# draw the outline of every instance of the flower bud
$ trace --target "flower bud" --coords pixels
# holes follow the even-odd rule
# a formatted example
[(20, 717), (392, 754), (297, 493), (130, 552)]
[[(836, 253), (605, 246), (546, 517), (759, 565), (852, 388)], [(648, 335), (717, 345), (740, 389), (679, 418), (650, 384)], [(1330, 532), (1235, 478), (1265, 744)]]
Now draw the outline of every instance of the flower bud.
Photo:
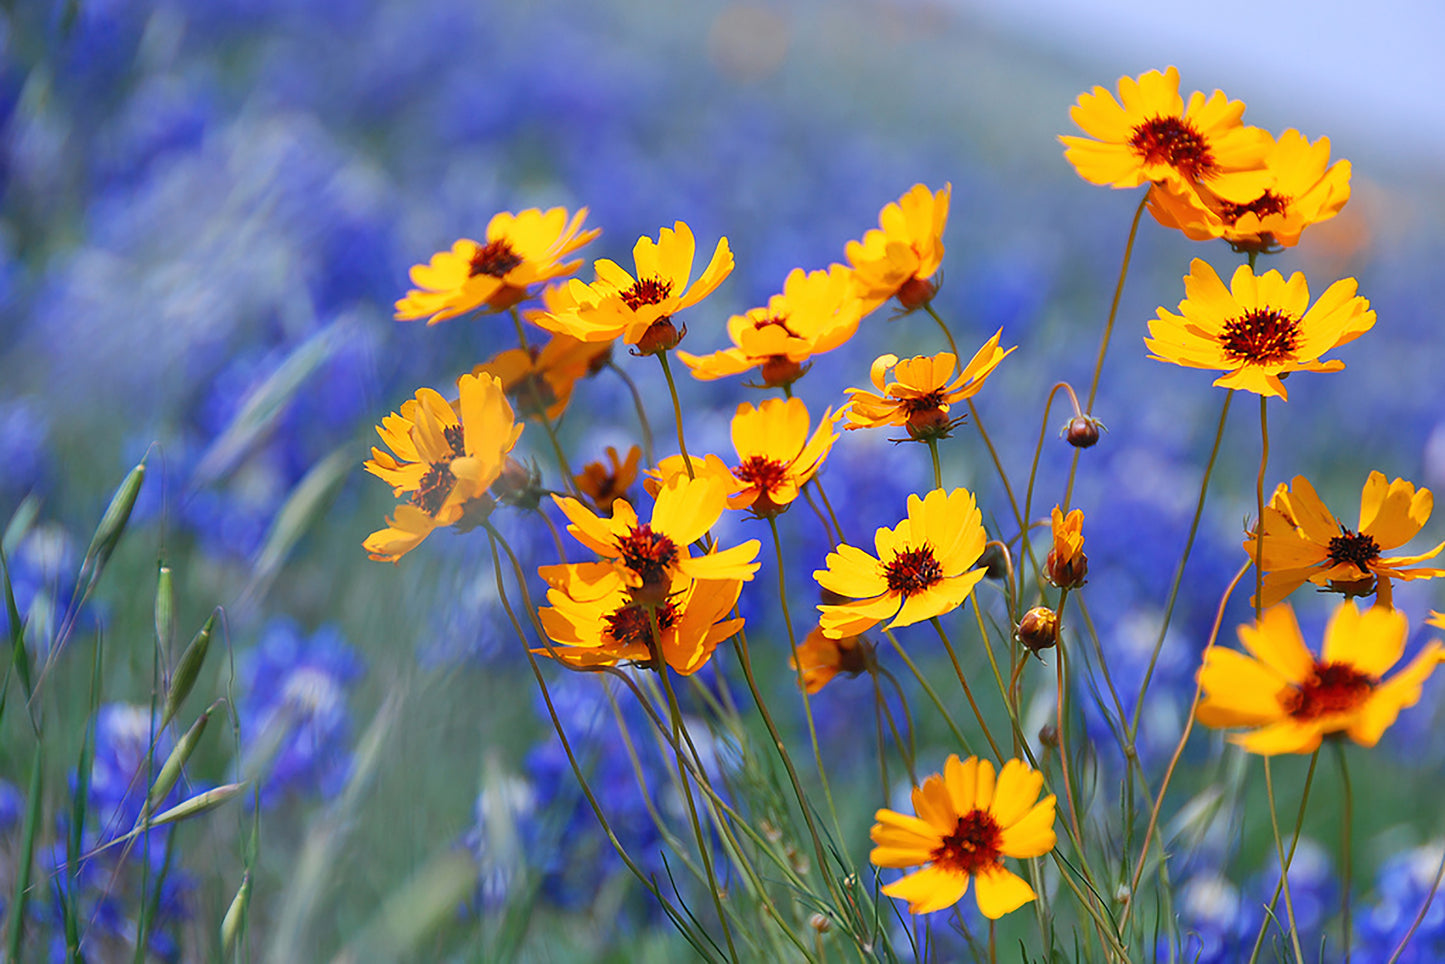
[(937, 287), (931, 280), (914, 277), (903, 284), (895, 294), (899, 303), (906, 311), (912, 311), (929, 303), (936, 295)]
[(1099, 441), (1101, 429), (1107, 430), (1100, 421), (1090, 416), (1080, 415), (1071, 419), (1065, 426), (1060, 434), (1069, 444), (1077, 448), (1090, 448)]
[(1058, 639), (1058, 620), (1055, 611), (1045, 607), (1035, 607), (1024, 614), (1017, 628), (1017, 637), (1022, 644), (1032, 652), (1036, 653), (1041, 650), (1055, 647)]
[(634, 350), (637, 355), (654, 355), (671, 349), (677, 346), (686, 332), (686, 326), (680, 332), (667, 316), (652, 323), (637, 342)]
[(1061, 588), (1074, 589), (1083, 585), (1088, 571), (1088, 562), (1087, 555), (1081, 551), (1070, 554), (1066, 554), (1051, 550), (1046, 558), (1045, 567), (1049, 577), (1055, 586)]
[(1052, 723), (1042, 727), (1038, 734), (1038, 739), (1041, 745), (1049, 749), (1055, 749), (1058, 745), (1058, 732), (1056, 727)]
[(986, 546), (978, 561), (979, 566), (984, 567), (986, 578), (997, 580), (1005, 579), (1008, 572), (1008, 555), (1006, 550), (1000, 542), (989, 542)]
[(790, 385), (802, 376), (806, 370), (801, 363), (791, 360), (785, 355), (774, 355), (765, 360), (760, 366), (760, 376), (765, 386), (776, 388)]

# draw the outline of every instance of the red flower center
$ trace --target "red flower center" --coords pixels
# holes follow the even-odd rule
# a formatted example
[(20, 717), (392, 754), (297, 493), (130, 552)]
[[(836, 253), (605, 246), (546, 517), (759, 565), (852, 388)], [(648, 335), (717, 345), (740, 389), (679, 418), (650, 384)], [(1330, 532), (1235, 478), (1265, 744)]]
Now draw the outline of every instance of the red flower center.
[(1285, 712), (1295, 720), (1310, 721), (1325, 716), (1349, 711), (1365, 700), (1373, 690), (1376, 682), (1373, 678), (1361, 673), (1348, 663), (1324, 663), (1316, 665), (1314, 673), (1308, 681), (1283, 695), (1282, 702)]
[(884, 567), (889, 591), (899, 592), (905, 597), (918, 593), (940, 582), (943, 577), (943, 571), (931, 548), (926, 545), (917, 549), (911, 549), (900, 552)]
[(735, 477), (757, 488), (760, 493), (766, 494), (779, 487), (788, 479), (788, 468), (783, 462), (758, 455), (747, 457), (733, 472)]
[(633, 285), (621, 293), (620, 297), (629, 308), (636, 312), (641, 306), (660, 303), (669, 296), (672, 290), (672, 282), (658, 277), (637, 280)]
[(1287, 211), (1291, 198), (1279, 196), (1267, 190), (1260, 197), (1246, 204), (1223, 203), (1219, 209), (1219, 214), (1228, 224), (1233, 225), (1246, 214), (1252, 213), (1262, 218), (1272, 215), (1284, 215)]
[(508, 241), (504, 239), (496, 239), (477, 249), (470, 259), (469, 277), (484, 275), (496, 278), (502, 278), (510, 271), (522, 264), (524, 259), (513, 251)]
[[(629, 604), (605, 616), (607, 634), (618, 644), (625, 647), (641, 646), (652, 652), (652, 624), (647, 606)], [(654, 609), (659, 635), (677, 622), (679, 614), (675, 606), (669, 602), (663, 602)]]
[(1178, 116), (1162, 117), (1152, 119), (1136, 127), (1129, 143), (1132, 148), (1146, 163), (1169, 165), (1191, 180), (1200, 180), (1216, 174), (1216, 165), (1207, 142), (1190, 121)]
[(451, 454), (432, 464), (421, 478), (417, 489), (410, 495), (410, 502), (433, 517), (441, 507), (455, 485), (456, 480), (449, 468), (450, 460), (465, 454), (463, 425), (458, 424), (444, 427), (443, 435), (451, 449)]
[(666, 535), (652, 532), (650, 524), (635, 526), (628, 535), (619, 540), (620, 555), (623, 563), (640, 577), (645, 587), (657, 587), (665, 584), (668, 570), (677, 559), (679, 554), (677, 545)]
[(914, 397), (908, 397), (900, 399), (901, 406), (909, 415), (939, 409), (943, 403), (943, 393), (941, 388), (923, 395)]
[(1225, 324), (1220, 336), (1221, 346), (1225, 354), (1241, 363), (1269, 364), (1292, 359), (1299, 343), (1299, 322), (1288, 314), (1269, 308), (1258, 308), (1232, 319)]
[(932, 863), (953, 871), (973, 875), (998, 864), (1002, 858), (999, 849), (1001, 829), (990, 812), (983, 810), (975, 809), (958, 818), (954, 831), (943, 837), (939, 846), (930, 854)]
[(1377, 559), (1380, 554), (1379, 546), (1372, 537), (1362, 533), (1355, 533), (1347, 529), (1342, 529), (1341, 535), (1332, 538), (1328, 546), (1329, 560), (1336, 564), (1351, 564), (1362, 570), (1367, 569), (1367, 564)]

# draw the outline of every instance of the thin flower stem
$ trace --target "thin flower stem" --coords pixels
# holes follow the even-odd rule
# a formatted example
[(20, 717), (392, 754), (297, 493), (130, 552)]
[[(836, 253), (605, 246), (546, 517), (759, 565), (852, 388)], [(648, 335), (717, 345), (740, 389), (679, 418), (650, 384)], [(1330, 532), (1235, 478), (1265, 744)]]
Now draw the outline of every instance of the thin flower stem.
[(674, 379), (670, 369), (667, 352), (661, 350), (657, 355), (667, 382), (673, 405), (679, 448), (687, 474), (690, 479), (695, 478), (695, 472), (686, 448), (681, 406)]
[(885, 702), (884, 707), (886, 711), (900, 751), (913, 783), (918, 784), (915, 769), (916, 752), (915, 725), (912, 718), (906, 694), (897, 678), (885, 667), (880, 665), (875, 667), (879, 675), (889, 680), (899, 698), (902, 714), (908, 725), (908, 738), (906, 751), (903, 745), (901, 736), (891, 711)]
[(654, 450), (653, 435), (640, 392), (632, 378), (613, 360), (609, 359), (605, 366), (617, 374), (624, 383), (630, 393), (639, 421), (643, 444), (643, 452), (649, 466), (656, 466), (656, 460)]
[(836, 532), (828, 518), (818, 506), (813, 498), (810, 485), (804, 485), (801, 491), (804, 499), (817, 517), (824, 531), (826, 541), (835, 546), (841, 543), (842, 539)]
[(1212, 474), (1221, 445), (1230, 405), (1234, 392), (1229, 390), (1222, 405), (1214, 439), (1201, 481), (1199, 493), (1184, 548), (1177, 566), (1165, 606), (1160, 628), (1140, 688), (1135, 707), (1134, 716), (1127, 731), (1131, 747), (1135, 742), (1148, 688), (1166, 637), (1186, 567), (1199, 526)]
[(1442, 857), (1431, 885), (1414, 919), (1399, 943), (1394, 949), (1387, 964), (1396, 964), (1407, 948), (1431, 907), (1445, 877), (1445, 852), (1442, 852)]
[(959, 354), (956, 343), (947, 325), (933, 307), (931, 301), (924, 305), (925, 310), (935, 321), (942, 331), (949, 344), (949, 349), (955, 355), (956, 364), (961, 364), (962, 360)]
[(1263, 568), (1262, 550), (1264, 538), (1263, 513), (1264, 509), (1264, 485), (1269, 453), (1269, 443), (1267, 413), (1267, 396), (1260, 395), (1260, 406), (1261, 455), (1256, 485), (1256, 497), (1257, 509), (1255, 527), (1255, 592), (1254, 605), (1256, 622), (1261, 616), (1263, 608), (1262, 602)]
[[(1032, 500), (1043, 446), (1048, 430), (1051, 407), (1055, 397), (1060, 390), (1066, 391), (1071, 399), (1075, 412), (1079, 411), (1078, 401), (1073, 389), (1067, 382), (1062, 381), (1055, 384), (1046, 398), (1038, 440), (1032, 459), (1026, 490), (1023, 513), (1025, 519), (1032, 519)], [(1042, 582), (1037, 561), (1034, 557), (1028, 527), (1023, 527), (1021, 531), (1022, 547), (1025, 554), (1033, 561), (1036, 579)], [(1018, 576), (1020, 588), (1022, 583), (1022, 573)]]
[(519, 347), (530, 355), (531, 347), (518, 309), (515, 306), (510, 309), (510, 314), (514, 323), (519, 341)]
[[(966, 399), (972, 421), (987, 449), (1004, 488), (1016, 523), (1021, 533), (1027, 528), (1026, 520), (1022, 513), (1011, 484), (997, 452), (972, 400)], [(1037, 573), (1039, 563), (1035, 560), (1034, 565)]]
[(935, 484), (935, 488), (939, 490), (943, 489), (941, 466), (937, 442), (937, 438), (929, 438), (927, 444), (930, 451)]
[(565, 489), (575, 496), (580, 496), (575, 477), (561, 445), (550, 418), (544, 413), (539, 413), (539, 419), (549, 439), (557, 458)]
[(907, 654), (891, 631), (885, 629), (884, 634), (915, 677), (940, 713), (954, 738), (967, 754), (974, 755), (957, 724), (953, 721), (944, 704), (926, 677)]
[[(1087, 414), (1091, 414), (1096, 399), (1103, 366), (1109, 345), (1131, 259), (1138, 228), (1148, 197), (1147, 191), (1140, 201), (1133, 216), (1119, 273), (1112, 299), (1109, 313), (1101, 340), (1095, 367), (1085, 408)], [(1075, 449), (1073, 455), (1062, 508), (1067, 511), (1070, 505), (1081, 449)]]
[(538, 510), (536, 514), (540, 516), (550, 531), (558, 557), (560, 563), (565, 564), (568, 562), (563, 541), (560, 536), (559, 529), (549, 515)]
[(810, 741), (825, 798), (834, 827), (838, 840), (844, 839), (819, 746), (815, 722), (811, 708), (811, 700), (804, 681), (802, 661), (796, 657), (797, 651), (796, 637), (788, 607), (784, 556), (775, 516), (768, 516), (768, 521), (773, 539), (778, 576), (778, 589), (782, 618), (787, 630), (790, 652), (794, 654), (797, 684), (802, 695)]
[(1056, 660), (1056, 732), (1062, 780), (1064, 787), (1075, 840), (1080, 841), (1080, 851), (1082, 860), (1082, 844), (1084, 839), (1076, 805), (1072, 774), (1070, 769), (1066, 727), (1067, 717), (1067, 678), (1065, 652), (1066, 647), (1062, 643), (1063, 618), (1069, 591), (1062, 588), (1057, 612), (1059, 640), (1054, 649)]
[[(1196, 679), (1196, 687), (1181, 735), (1164, 775), (1153, 805), (1136, 865), (1128, 888), (1131, 895), (1137, 894), (1152, 840), (1170, 782), (1181, 758), (1194, 724), (1196, 711), (1202, 692), (1202, 683)], [(1226, 588), (1219, 602), (1202, 657), (1206, 657), (1216, 642), (1223, 621), (1224, 611), (1229, 600), (1248, 568), (1247, 562), (1238, 571)], [(1137, 901), (1132, 898), (1125, 906), (1119, 925), (1119, 932), (1123, 933)]]
[(1304, 817), (1319, 756), (1319, 747), (1311, 756), (1310, 763), (1304, 783), (1289, 850), (1286, 855), (1281, 878), (1276, 884), (1274, 891), (1266, 907), (1264, 917), (1248, 964), (1254, 964), (1261, 950), (1270, 922), (1274, 920), (1274, 909), (1280, 896), (1284, 882), (1284, 877), (1292, 863), (1302, 831)]
[(846, 541), (842, 528), (823, 487), (820, 476), (814, 475), (809, 482), (809, 486), (816, 490), (827, 511), (829, 517), (832, 521), (839, 543)]
[(1352, 843), (1353, 795), (1344, 741), (1337, 736), (1330, 741), (1334, 743), (1341, 779), (1341, 912), (1343, 941), (1342, 945), (1345, 964), (1349, 964), (1352, 939), (1351, 916)]
[(1297, 964), (1303, 964), (1304, 960), (1298, 933), (1298, 928), (1294, 912), (1282, 839), (1280, 834), (1272, 779), (1271, 758), (1266, 755), (1263, 760), (1267, 797), (1275, 845), (1281, 869), (1281, 887), (1285, 901), (1286, 915), (1289, 926), (1289, 932)]
[(965, 696), (985, 737), (997, 760), (1001, 761), (1005, 759), (993, 737), (967, 682), (956, 653), (940, 621), (936, 616), (929, 620), (939, 636), (950, 659)]

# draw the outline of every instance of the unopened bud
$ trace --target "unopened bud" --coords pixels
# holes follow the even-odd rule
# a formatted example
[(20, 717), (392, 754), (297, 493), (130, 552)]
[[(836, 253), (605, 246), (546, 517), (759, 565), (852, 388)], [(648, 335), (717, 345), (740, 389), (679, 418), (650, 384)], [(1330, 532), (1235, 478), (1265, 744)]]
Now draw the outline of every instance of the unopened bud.
[(909, 414), (905, 426), (911, 438), (922, 441), (947, 437), (952, 426), (952, 422), (948, 414), (939, 407), (932, 407), (915, 411)]
[(677, 346), (686, 332), (686, 326), (680, 332), (667, 316), (657, 320), (646, 330), (636, 344), (635, 353), (642, 356), (653, 355), (669, 350)]
[(1100, 431), (1108, 429), (1098, 420), (1088, 415), (1080, 415), (1071, 419), (1065, 426), (1060, 434), (1069, 444), (1077, 448), (1090, 448), (1100, 440)]
[(931, 280), (914, 277), (905, 282), (898, 290), (896, 296), (899, 303), (906, 311), (912, 311), (929, 303), (936, 295), (937, 287)]
[(785, 355), (774, 355), (765, 360), (760, 366), (760, 376), (764, 385), (775, 388), (789, 386), (803, 375), (807, 369), (800, 363), (792, 360)]
[(815, 913), (809, 917), (809, 925), (816, 933), (823, 934), (829, 932), (832, 928), (832, 923), (828, 917), (820, 913)]
[(1049, 577), (1055, 586), (1062, 589), (1076, 589), (1084, 584), (1088, 570), (1088, 559), (1086, 554), (1080, 551), (1067, 555), (1050, 550), (1045, 561), (1045, 567)]
[(1057, 748), (1058, 744), (1058, 731), (1054, 725), (1050, 724), (1041, 728), (1038, 734), (1038, 741), (1045, 747), (1051, 749)]
[(1058, 639), (1058, 618), (1054, 611), (1045, 607), (1035, 607), (1024, 614), (1017, 628), (1017, 637), (1022, 644), (1032, 652), (1055, 647)]
[(1000, 542), (989, 542), (977, 562), (985, 569), (985, 576), (991, 579), (1000, 580), (1006, 577), (1008, 572), (1008, 558), (1007, 551)]

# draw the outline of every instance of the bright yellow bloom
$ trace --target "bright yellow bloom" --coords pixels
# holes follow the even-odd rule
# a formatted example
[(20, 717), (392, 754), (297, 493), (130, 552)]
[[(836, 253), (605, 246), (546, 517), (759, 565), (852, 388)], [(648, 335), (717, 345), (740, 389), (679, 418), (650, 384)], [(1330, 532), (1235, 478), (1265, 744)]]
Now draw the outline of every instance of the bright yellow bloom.
[(624, 499), (614, 500), (611, 519), (600, 518), (577, 499), (555, 496), (554, 500), (570, 521), (568, 530), (584, 545), (614, 565), (620, 577), (639, 602), (655, 602), (664, 598), (677, 574), (699, 580), (749, 580), (760, 566), (754, 561), (761, 544), (755, 539), (728, 549), (694, 557), (688, 548), (716, 523), (726, 506), (727, 496), (723, 485), (713, 478), (688, 479), (684, 477), (670, 481), (658, 492), (650, 522), (642, 523), (632, 505)]
[(1052, 511), (1051, 521), (1052, 547), (1046, 558), (1045, 567), (1050, 579), (1056, 587), (1073, 589), (1082, 585), (1086, 577), (1088, 564), (1087, 557), (1082, 550), (1084, 539), (1082, 528), (1084, 517), (1082, 510), (1074, 509), (1065, 516), (1057, 505)]
[(565, 333), (584, 341), (608, 341), (620, 337), (641, 354), (650, 354), (675, 347), (685, 331), (672, 324), (672, 315), (706, 298), (731, 272), (735, 263), (726, 238), (719, 239), (710, 261), (698, 279), (689, 286), (695, 251), (694, 235), (687, 224), (677, 220), (673, 229), (661, 228), (657, 243), (646, 237), (639, 238), (633, 250), (636, 278), (611, 260), (600, 259), (593, 264), (597, 279), (590, 285), (575, 279), (569, 283), (567, 295), (575, 304), (572, 309), (546, 316), (534, 316), (536, 323), (550, 330)]
[[(802, 487), (815, 475), (838, 437), (834, 426), (838, 418), (827, 410), (809, 438), (810, 417), (803, 400), (771, 398), (756, 407), (746, 402), (739, 405), (731, 424), (732, 440), (739, 459), (738, 466), (729, 469), (719, 457), (710, 455), (702, 460), (692, 458), (694, 475), (720, 478), (728, 493), (728, 507), (735, 509), (751, 509), (757, 516), (770, 517), (785, 511), (798, 496)], [(663, 459), (655, 473), (662, 482), (687, 475), (682, 455)]]
[[(1289, 487), (1280, 484), (1263, 511), (1263, 607), (1273, 606), (1307, 581), (1323, 588), (1356, 596), (1377, 592), (1378, 603), (1392, 605), (1392, 582), (1445, 576), (1445, 569), (1416, 566), (1445, 552), (1445, 541), (1418, 555), (1383, 557), (1381, 552), (1397, 548), (1415, 537), (1429, 518), (1433, 507), (1432, 493), (1398, 477), (1388, 484), (1382, 472), (1372, 471), (1362, 490), (1358, 528), (1351, 530), (1337, 520), (1304, 476), (1296, 476)], [(1247, 554), (1254, 560), (1258, 542), (1253, 534), (1242, 543)]]
[(871, 381), (878, 394), (855, 388), (846, 389), (850, 401), (846, 409), (847, 429), (887, 426), (905, 426), (914, 439), (945, 437), (959, 419), (950, 419), (950, 407), (978, 393), (993, 370), (1014, 348), (1000, 350), (1001, 329), (976, 352), (960, 373), (954, 378), (957, 357), (948, 352), (902, 360), (892, 353), (879, 356), (871, 365)]
[(782, 294), (772, 295), (767, 305), (728, 318), (727, 327), (733, 346), (701, 357), (679, 350), (678, 355), (698, 380), (714, 380), (758, 368), (762, 384), (771, 387), (787, 387), (807, 372), (809, 359), (839, 346), (854, 335), (865, 307), (853, 289), (853, 272), (836, 263), (828, 269), (805, 273), (800, 267), (786, 277)]
[(489, 374), (499, 378), (508, 396), (514, 401), (518, 414), (524, 418), (556, 420), (566, 409), (576, 382), (587, 375), (598, 357), (610, 351), (610, 345), (603, 343), (587, 343), (563, 334), (554, 334), (543, 347), (517, 348), (504, 351), (472, 369), (474, 375)]
[(845, 543), (827, 556), (826, 569), (813, 572), (816, 580), (824, 588), (855, 601), (840, 604), (819, 604), (823, 633), (833, 638), (861, 634), (883, 620), (893, 619), (888, 628), (911, 625), (959, 608), (986, 571), (982, 566), (975, 568), (987, 541), (973, 493), (959, 487), (951, 492), (932, 490), (923, 499), (911, 494), (907, 501), (907, 517), (893, 529), (879, 528), (875, 534), (876, 557)]
[(956, 754), (948, 757), (942, 774), (931, 774), (911, 794), (916, 817), (879, 808), (870, 835), (875, 845), (869, 860), (879, 867), (899, 868), (926, 865), (920, 870), (882, 888), (884, 895), (907, 900), (911, 914), (929, 913), (953, 906), (965, 895), (971, 878), (980, 913), (993, 921), (1035, 899), (1032, 886), (1004, 866), (1003, 857), (1026, 859), (1046, 855), (1055, 845), (1056, 797), (1051, 794), (1039, 799), (1044, 776), (1019, 759), (1008, 760), (996, 774), (992, 762), (972, 757), (962, 762)]
[(1202, 241), (1224, 238), (1238, 251), (1268, 251), (1296, 245), (1305, 227), (1333, 218), (1350, 198), (1351, 163), (1344, 160), (1330, 166), (1330, 142), (1324, 137), (1312, 144), (1296, 130), (1287, 130), (1277, 141), (1272, 138), (1264, 166), (1271, 176), (1272, 186), (1247, 203), (1228, 202), (1205, 188), (1180, 193), (1166, 184), (1155, 185), (1149, 192), (1149, 210), (1162, 225), (1179, 229), (1190, 239)]
[(1281, 376), (1298, 371), (1332, 372), (1344, 369), (1344, 362), (1320, 360), (1325, 353), (1353, 340), (1375, 325), (1375, 315), (1366, 299), (1356, 296), (1356, 281), (1352, 278), (1335, 282), (1310, 308), (1307, 282), (1298, 271), (1286, 282), (1277, 270), (1256, 276), (1247, 264), (1237, 268), (1228, 289), (1208, 263), (1194, 258), (1189, 275), (1184, 278), (1186, 299), (1179, 304), (1180, 316), (1160, 307), (1145, 341), (1155, 359), (1188, 367), (1226, 371), (1213, 385), (1287, 399)]
[(1209, 97), (1194, 91), (1186, 105), (1180, 95), (1178, 69), (1171, 66), (1162, 74), (1155, 69), (1136, 78), (1122, 77), (1118, 83), (1119, 99), (1100, 85), (1080, 96), (1069, 115), (1088, 136), (1060, 136), (1066, 158), (1086, 181), (1118, 188), (1132, 188), (1146, 182), (1164, 183), (1185, 194), (1205, 186), (1218, 197), (1237, 203), (1249, 203), (1271, 186), (1271, 174), (1262, 166), (1270, 144), (1267, 132), (1241, 124), (1245, 104), (1230, 100), (1218, 89)]
[(387, 417), (377, 431), (392, 453), (374, 447), (365, 469), (392, 485), (395, 496), (409, 498), (388, 521), (388, 528), (373, 533), (362, 543), (374, 560), (395, 561), (426, 538), (434, 528), (475, 520), (490, 508), (488, 489), (504, 471), (508, 456), (522, 432), (498, 379), (492, 376), (463, 375), (458, 381), (459, 401), (453, 405), (432, 389), (423, 388), (397, 412)]
[(801, 664), (803, 686), (807, 693), (816, 694), (840, 672), (854, 677), (868, 670), (873, 660), (873, 647), (860, 636), (849, 636), (838, 639), (827, 638), (820, 626), (814, 628), (789, 659), (789, 667), (796, 671)]
[(640, 448), (635, 445), (630, 447), (625, 460), (620, 460), (616, 447), (608, 446), (605, 452), (611, 468), (600, 462), (590, 462), (583, 466), (582, 472), (574, 477), (579, 491), (590, 498), (598, 511), (610, 512), (615, 501), (626, 496), (628, 488), (637, 480), (638, 468), (642, 453)]
[(1291, 608), (1286, 604), (1266, 610), (1258, 623), (1241, 625), (1237, 634), (1248, 654), (1215, 646), (1207, 651), (1198, 677), (1205, 695), (1195, 715), (1203, 725), (1219, 728), (1249, 727), (1249, 731), (1231, 736), (1229, 740), (1250, 752), (1266, 755), (1313, 752), (1325, 735), (1342, 732), (1359, 745), (1374, 746), (1402, 709), (1419, 701), (1422, 685), (1438, 663), (1443, 649), (1439, 641), (1431, 641), (1412, 662), (1386, 681), (1383, 677), (1402, 657), (1408, 632), (1407, 619), (1401, 612), (1377, 605), (1361, 613), (1350, 600), (1338, 606), (1325, 631), (1322, 653), (1318, 659), (1307, 649)]
[(600, 229), (581, 230), (588, 211), (582, 207), (570, 218), (562, 207), (547, 210), (529, 209), (516, 214), (501, 211), (487, 225), (485, 244), (461, 238), (447, 251), (434, 254), (428, 264), (412, 266), (409, 277), (416, 287), (395, 304), (397, 320), (427, 319), (430, 325), (485, 306), (488, 311), (504, 311), (527, 297), (529, 286), (575, 273), (582, 260), (562, 260), (600, 234)]
[(942, 237), (947, 221), (951, 196), (951, 183), (934, 193), (920, 182), (896, 202), (888, 203), (879, 213), (880, 228), (867, 231), (861, 241), (849, 241), (845, 248), (846, 257), (852, 268), (856, 291), (865, 304), (865, 314), (896, 295), (906, 311), (918, 308), (932, 299), (936, 289), (931, 280), (940, 267), (944, 252)]
[[(541, 573), (552, 587), (548, 591), (549, 606), (539, 609), (539, 618), (556, 647), (536, 650), (578, 667), (612, 666), (623, 660), (650, 664), (655, 641), (666, 663), (675, 671), (686, 676), (703, 667), (717, 646), (743, 626), (742, 618), (725, 618), (740, 596), (741, 581), (733, 579), (697, 581), (675, 573), (666, 596), (652, 607), (636, 601), (612, 566), (602, 563), (542, 567)], [(658, 637), (654, 641), (654, 620)]]

